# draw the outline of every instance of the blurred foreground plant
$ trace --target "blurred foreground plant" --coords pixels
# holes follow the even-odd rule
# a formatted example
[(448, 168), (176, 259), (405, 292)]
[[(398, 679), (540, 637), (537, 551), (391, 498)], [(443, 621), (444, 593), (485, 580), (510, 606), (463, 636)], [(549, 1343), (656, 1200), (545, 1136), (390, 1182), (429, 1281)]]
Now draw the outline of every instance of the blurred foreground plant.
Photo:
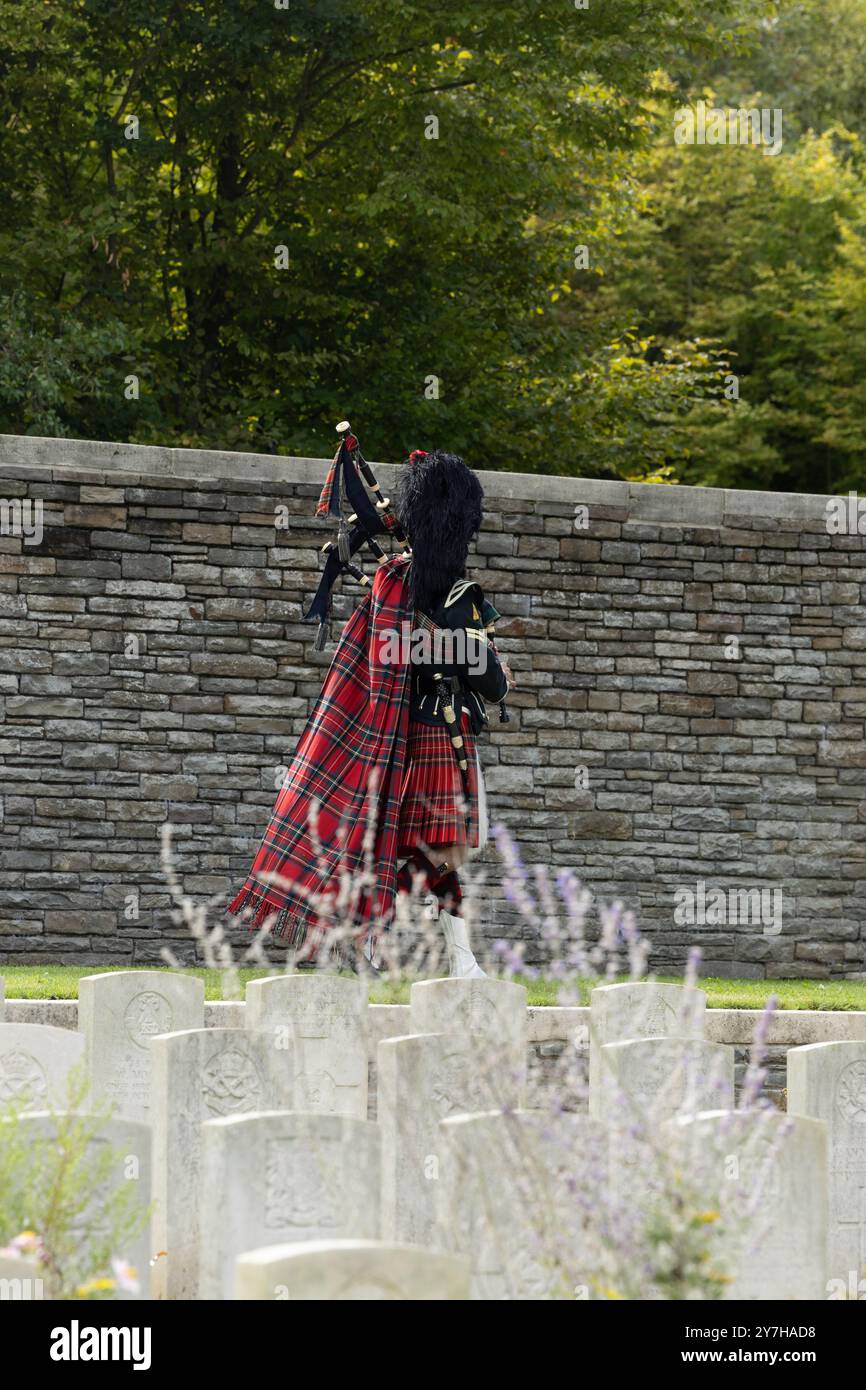
[(25, 1100), (0, 1106), (0, 1256), (35, 1261), (47, 1297), (55, 1299), (97, 1298), (138, 1291), (140, 1274), (120, 1256), (141, 1230), (146, 1218), (137, 1200), (134, 1179), (120, 1184), (111, 1181), (127, 1158), (104, 1138), (107, 1110), (87, 1111), (89, 1084), (77, 1067), (70, 1075), (63, 1107), (35, 1113), (50, 1116), (50, 1134), (35, 1135)]
[[(688, 1056), (672, 1072), (662, 1093), (647, 1104), (617, 1084), (600, 1145), (589, 1132), (575, 1153), (572, 1130), (558, 1122), (565, 1114), (586, 1111), (589, 1093), (586, 1043), (591, 1039), (591, 1015), (573, 1029), (529, 1126), (506, 1098), (514, 1090), (505, 1053), (488, 1038), (480, 1039), (475, 1063), (486, 1096), (500, 1094), (506, 1129), (507, 1170), (521, 1246), (513, 1263), (513, 1298), (526, 1297), (525, 1281), (547, 1298), (715, 1299), (723, 1296), (739, 1259), (759, 1244), (769, 1216), (764, 1198), (767, 1179), (787, 1131), (777, 1127), (767, 1142), (761, 1117), (778, 1113), (763, 1094), (768, 1028), (776, 1000), (772, 998), (760, 1017), (736, 1116), (747, 1121), (734, 1138), (743, 1160), (737, 1180), (728, 1178), (714, 1145), (693, 1147), (686, 1164), (671, 1141), (670, 1124), (687, 1109), (695, 1083)], [(502, 824), (493, 828), (492, 844), (501, 862), (504, 897), (519, 917), (514, 941), (498, 940), (485, 960), (481, 933), (487, 872), (477, 864), (464, 865), (463, 913), (482, 966), (503, 981), (542, 973), (524, 962), (525, 941), (532, 938), (542, 949), (544, 974), (559, 981), (559, 1002), (578, 1004), (593, 985), (646, 980), (650, 947), (622, 902), (596, 903), (575, 872), (563, 867), (552, 876), (546, 865), (525, 866), (511, 833)], [(420, 885), (397, 898), (392, 920), (367, 923), (358, 909), (365, 889), (375, 882), (375, 867), (367, 863), (360, 874), (340, 873), (338, 893), (318, 900), (320, 923), (298, 950), (267, 939), (269, 923), (256, 930), (241, 959), (278, 970), (350, 968), (375, 980), (428, 978), (446, 971), (442, 937)], [(219, 900), (195, 904), (183, 891), (167, 825), (163, 832), (163, 864), (175, 907), (175, 921), (186, 924), (209, 967), (224, 970), (228, 988), (238, 994), (237, 964), (224, 920), (208, 921)], [(693, 1036), (699, 952), (692, 951), (686, 964), (678, 1033)], [(483, 1155), (471, 1177), (492, 1210), (501, 1171)], [(442, 1239), (459, 1247), (467, 1232), (459, 1212), (452, 1212)], [(552, 1174), (558, 1194), (567, 1193), (568, 1219), (563, 1221), (552, 1203)], [(727, 1101), (720, 1077), (702, 1085), (702, 1096), (718, 1089), (720, 1107)], [(375, 973), (362, 947), (373, 936)], [(687, 1100), (673, 1108), (669, 1097), (681, 1093)], [(164, 950), (165, 960), (178, 967), (176, 956)]]

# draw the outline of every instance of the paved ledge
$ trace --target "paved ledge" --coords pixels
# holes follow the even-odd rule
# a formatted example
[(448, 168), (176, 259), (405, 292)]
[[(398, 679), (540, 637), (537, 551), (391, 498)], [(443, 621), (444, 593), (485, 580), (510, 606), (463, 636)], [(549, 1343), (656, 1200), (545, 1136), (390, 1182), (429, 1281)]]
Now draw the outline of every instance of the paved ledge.
[[(143, 478), (156, 478), (168, 485), (195, 482), (294, 483), (321, 484), (328, 459), (52, 438), (29, 436), (0, 435), (0, 478), (46, 473), (54, 479), (97, 481), (107, 475), (135, 485)], [(482, 485), (492, 498), (583, 504), (617, 511), (624, 520), (718, 528), (762, 518), (797, 528), (823, 530), (827, 496), (633, 483), (542, 474), (478, 470)], [(396, 470), (394, 465), (373, 463), (385, 489), (392, 488)]]
[[(792, 1047), (829, 1041), (866, 1041), (866, 1011), (840, 1011), (780, 1010), (772, 1017), (767, 1043), (771, 1046)], [(709, 1041), (746, 1045), (753, 1041), (755, 1027), (760, 1016), (759, 1011), (732, 1009), (707, 1009), (705, 1035)]]
[(73, 1030), (77, 1029), (77, 1020), (78, 1006), (77, 1001), (12, 999), (6, 998), (4, 1022), (24, 1023), (28, 1024), (39, 1023)]

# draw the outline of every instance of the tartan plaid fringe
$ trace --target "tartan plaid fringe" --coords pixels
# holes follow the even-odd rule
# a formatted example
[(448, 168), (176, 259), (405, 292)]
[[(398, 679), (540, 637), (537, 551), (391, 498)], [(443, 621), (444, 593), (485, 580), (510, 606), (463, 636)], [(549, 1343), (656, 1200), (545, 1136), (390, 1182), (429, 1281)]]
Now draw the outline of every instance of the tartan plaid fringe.
[(337, 464), (340, 454), (341, 445), (337, 450), (334, 458), (329, 467), (325, 482), (321, 491), (316, 510), (316, 516), (322, 518), (330, 515), (332, 498), (336, 478)]
[(282, 907), (270, 900), (265, 890), (257, 887), (249, 887), (242, 890), (228, 907), (229, 914), (240, 918), (251, 933), (258, 931), (271, 917), (270, 933), (291, 948), (301, 945), (310, 925), (309, 910), (302, 911), (301, 907)]

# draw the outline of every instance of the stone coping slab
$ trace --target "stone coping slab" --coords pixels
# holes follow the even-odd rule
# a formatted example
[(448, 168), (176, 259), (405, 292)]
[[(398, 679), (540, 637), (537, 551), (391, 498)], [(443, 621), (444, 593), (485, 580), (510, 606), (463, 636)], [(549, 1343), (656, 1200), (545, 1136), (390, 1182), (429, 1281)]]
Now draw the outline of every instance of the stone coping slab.
[[(0, 435), (0, 476), (38, 476), (43, 472), (54, 480), (97, 481), (103, 474), (136, 485), (144, 478), (213, 484), (216, 480), (279, 483), (284, 480), (321, 486), (329, 459), (30, 436)], [(620, 513), (622, 519), (716, 528), (754, 517), (771, 518), (778, 525), (823, 527), (827, 496), (750, 490), (634, 483), (543, 474), (477, 470), (484, 489), (493, 497), (590, 505)], [(386, 490), (392, 488), (398, 466), (376, 462), (372, 464)]]
[[(771, 1021), (768, 1039), (769, 1046), (801, 1046), (811, 1043), (834, 1041), (866, 1041), (866, 1011), (819, 1010), (783, 1010), (776, 1013)], [(568, 1041), (577, 1031), (579, 1044), (588, 1041), (589, 1008), (553, 1006), (528, 1006), (528, 1040), (530, 1044)], [(40, 1023), (71, 1029), (77, 1028), (78, 1003), (74, 1000), (46, 1000), (6, 999), (6, 1022)], [(706, 1040), (741, 1046), (751, 1044), (760, 1014), (758, 1010), (709, 1008), (706, 1013)], [(406, 1035), (411, 1006), (374, 1004), (369, 1007), (370, 1041), (372, 1050), (383, 1038)], [(205, 1026), (244, 1027), (245, 1004), (241, 1001), (206, 1001), (204, 1006)]]

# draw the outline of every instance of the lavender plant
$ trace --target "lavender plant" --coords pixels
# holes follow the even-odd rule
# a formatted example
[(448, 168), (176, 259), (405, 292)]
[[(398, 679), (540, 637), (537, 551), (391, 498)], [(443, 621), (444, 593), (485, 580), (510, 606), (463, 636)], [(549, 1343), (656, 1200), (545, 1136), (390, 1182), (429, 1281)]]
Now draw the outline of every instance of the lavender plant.
[[(479, 1045), (477, 1062), (486, 1098), (492, 1097), (506, 1125), (499, 1162), (491, 1166), (483, 1154), (461, 1182), (461, 1195), (475, 1191), (475, 1237), (478, 1211), (492, 1213), (502, 1172), (508, 1171), (517, 1238), (503, 1261), (505, 1286), (553, 1298), (715, 1299), (723, 1296), (739, 1259), (760, 1242), (767, 1179), (786, 1135), (784, 1127), (762, 1140), (761, 1116), (773, 1110), (764, 1093), (767, 1040), (775, 1000), (771, 1000), (759, 1019), (747, 1074), (729, 1127), (718, 1126), (711, 1144), (699, 1127), (684, 1120), (695, 1108), (694, 1060), (687, 1047), (652, 1101), (640, 1100), (615, 1074), (604, 1077), (610, 1096), (603, 1127), (588, 1120), (576, 1146), (570, 1119), (588, 1109), (587, 1042), (592, 1022), (575, 1031), (530, 1116), (512, 1110), (513, 1078), (493, 1045)], [(634, 915), (620, 902), (597, 904), (574, 870), (525, 865), (512, 834), (500, 824), (491, 833), (501, 866), (503, 894), (517, 916), (516, 941), (497, 940), (482, 965), (501, 979), (547, 978), (555, 984), (560, 1005), (585, 1005), (594, 986), (621, 980), (647, 981), (650, 944), (641, 935)], [(163, 860), (177, 921), (186, 924), (206, 964), (221, 971), (229, 989), (238, 992), (238, 966), (249, 963), (292, 972), (302, 967), (372, 969), (362, 942), (373, 939), (376, 986), (445, 973), (442, 943), (420, 881), (398, 897), (392, 921), (366, 920), (360, 911), (364, 890), (375, 882), (375, 867), (367, 861), (359, 875), (342, 868), (337, 894), (313, 901), (321, 920), (313, 941), (291, 951), (268, 939), (269, 922), (256, 929), (237, 963), (224, 922), (207, 922), (217, 900), (195, 905), (185, 896), (172, 854), (170, 827), (164, 827)], [(464, 866), (465, 894), (461, 910), (477, 944), (487, 881), (483, 865)], [(692, 950), (685, 965), (683, 1001), (675, 1033), (686, 1039), (696, 1032), (698, 951)], [(453, 1244), (466, 1243), (467, 1220), (459, 1210), (444, 1214)], [(703, 1104), (717, 1089), (719, 1107), (727, 1105), (723, 1081), (702, 1079)], [(525, 962), (525, 941), (534, 941), (545, 962), (543, 967)], [(729, 1172), (732, 1148), (741, 1161)], [(492, 1217), (485, 1224), (489, 1236), (497, 1226)]]

